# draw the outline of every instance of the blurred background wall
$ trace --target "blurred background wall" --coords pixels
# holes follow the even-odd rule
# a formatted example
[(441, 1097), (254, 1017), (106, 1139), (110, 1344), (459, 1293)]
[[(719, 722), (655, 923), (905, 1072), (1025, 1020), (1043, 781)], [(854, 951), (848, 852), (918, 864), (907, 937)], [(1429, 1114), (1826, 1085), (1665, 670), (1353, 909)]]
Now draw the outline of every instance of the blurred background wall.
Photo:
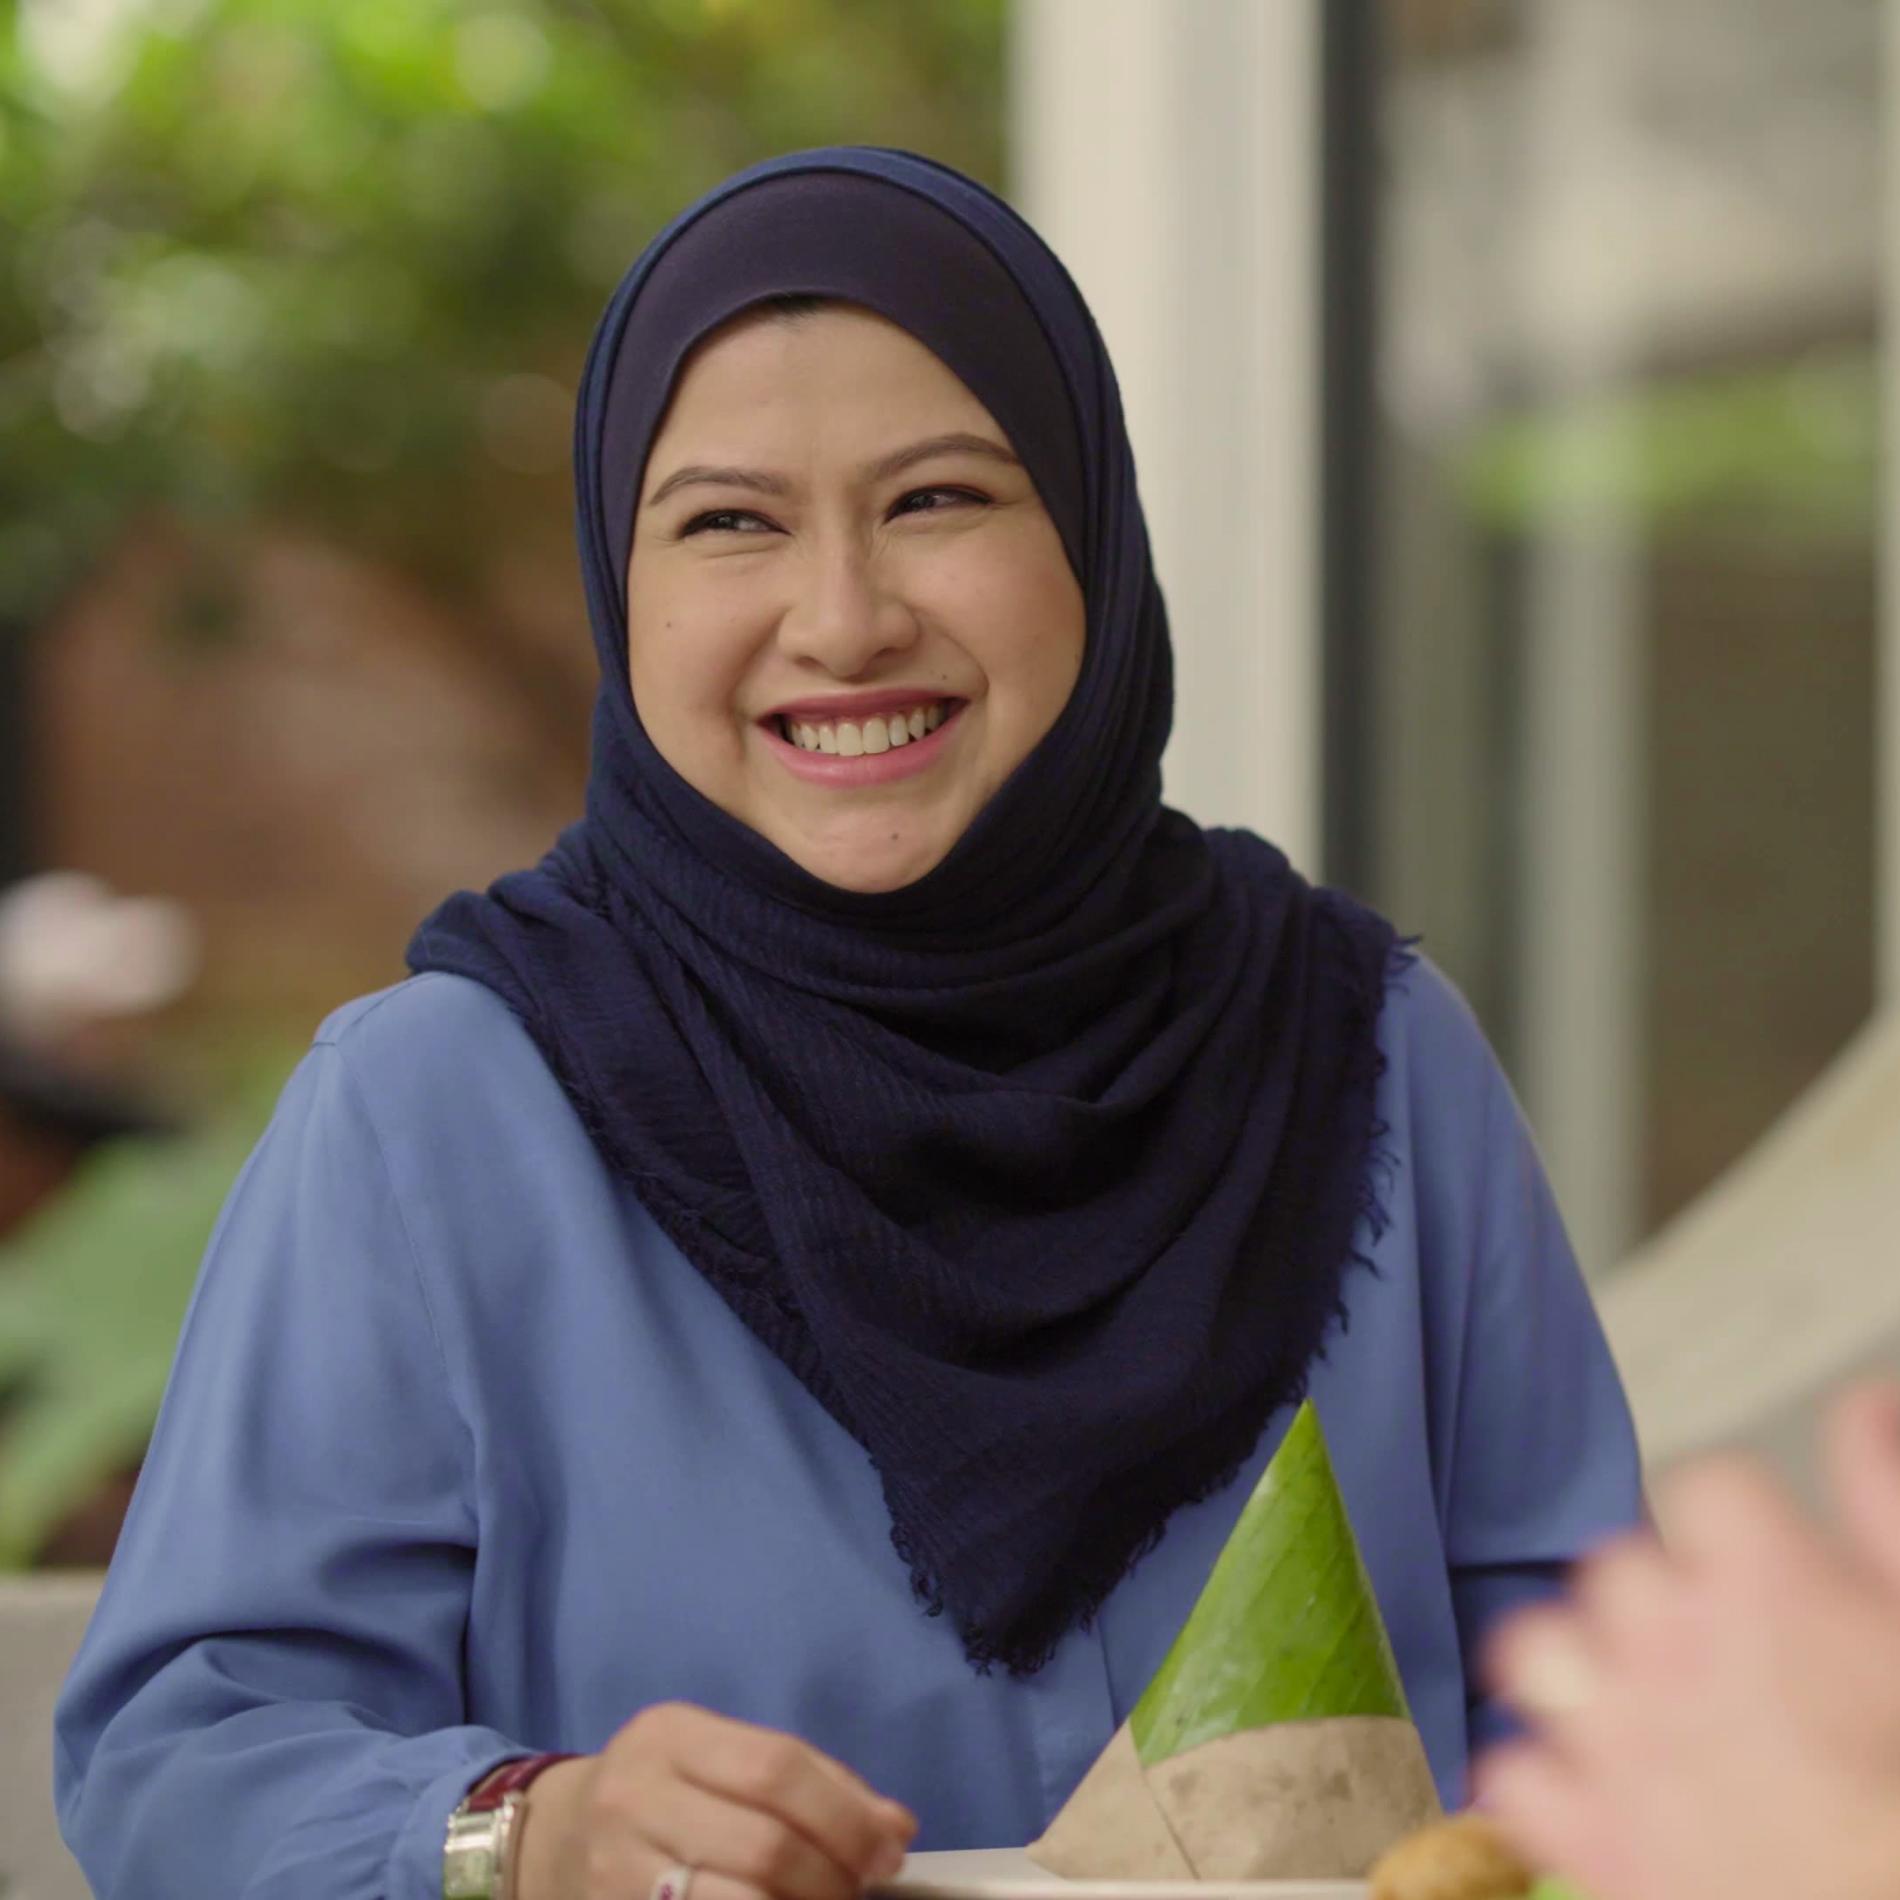
[[(1823, 1304), (1885, 1352), (1874, 1283), (1900, 1285), (1890, 1230), (1783, 1280), (1745, 1260), (1657, 1318), (1627, 1285), (1681, 1285), (1667, 1239), (1852, 1042), (1876, 1008), (1884, 915), (1900, 916), (1891, 805), (1900, 782), (1880, 488), (1894, 381), (1883, 343), (1897, 248), (1885, 216), (1898, 0), (759, 0), (0, 0), (0, 887), (54, 871), (95, 879), (1, 933), (0, 1563), (101, 1555), (138, 1457), (205, 1226), (289, 1059), (336, 1001), (395, 979), (412, 923), (444, 893), (531, 860), (579, 804), (592, 679), (569, 526), (568, 410), (592, 322), (621, 270), (674, 208), (751, 158), (835, 139), (914, 146), (1008, 191), (1059, 248), (1097, 310), (1120, 369), (1181, 668), (1169, 795), (1204, 821), (1251, 823), (1391, 913), (1466, 989), (1527, 1102), (1580, 1247), (1647, 1393), (1683, 1387), (1681, 1340), (1733, 1295), (1755, 1315)], [(70, 973), (134, 962), (128, 898), (165, 898), (192, 947), (130, 999)], [(1667, 1441), (1731, 1432), (1826, 1383), (1846, 1357), (1826, 1343), (1769, 1394)], [(1871, 1108), (1873, 1175), (1900, 1178), (1900, 1135)], [(60, 1010), (21, 1004), (49, 968), (69, 973)]]

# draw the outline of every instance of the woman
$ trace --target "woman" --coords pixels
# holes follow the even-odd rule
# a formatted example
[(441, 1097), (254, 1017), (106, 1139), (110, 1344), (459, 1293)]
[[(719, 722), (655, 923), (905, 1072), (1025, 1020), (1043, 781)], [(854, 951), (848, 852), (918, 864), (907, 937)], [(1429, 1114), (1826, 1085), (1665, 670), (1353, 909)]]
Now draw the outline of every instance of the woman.
[(1638, 1509), (1635, 1449), (1615, 1377), (1513, 1101), (1467, 1012), (1376, 916), (1305, 885), (1257, 838), (1203, 831), (1159, 804), (1171, 661), (1111, 370), (1080, 296), (1037, 237), (986, 191), (922, 158), (849, 148), (778, 160), (732, 179), (664, 232), (628, 274), (597, 333), (578, 407), (579, 538), (602, 674), (587, 815), (538, 870), (445, 905), (412, 946), (413, 981), (343, 1009), (322, 1028), (214, 1237), (127, 1534), (59, 1714), (63, 1825), (101, 1895), (438, 1892), (446, 1820), (488, 1770), (534, 1751), (575, 1751), (533, 1784), (515, 1894), (839, 1900), (917, 1846), (1020, 1844), (1059, 1806), (1157, 1666), (1300, 1393), (1316, 1398), (1438, 1780), (1453, 1798), (1490, 1710), (1466, 1665), (1476, 1635)]

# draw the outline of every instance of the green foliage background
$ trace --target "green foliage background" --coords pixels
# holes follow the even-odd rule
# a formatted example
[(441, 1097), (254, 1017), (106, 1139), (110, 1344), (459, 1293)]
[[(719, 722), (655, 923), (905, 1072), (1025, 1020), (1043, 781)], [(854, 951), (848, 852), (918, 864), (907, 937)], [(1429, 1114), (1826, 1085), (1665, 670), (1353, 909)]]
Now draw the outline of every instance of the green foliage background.
[(218, 1212), (293, 1062), (289, 1051), (258, 1050), (240, 1087), (204, 1126), (176, 1138), (116, 1140), (92, 1152), (64, 1192), (0, 1251), (0, 1570), (28, 1565), (65, 1518), (102, 1480), (139, 1462), (164, 1392), (179, 1326)]
[[(507, 613), (488, 567), (501, 550), (568, 537), (570, 399), (597, 314), (628, 262), (676, 209), (733, 169), (773, 153), (834, 141), (905, 145), (1000, 182), (1004, 0), (86, 0), (0, 0), (0, 636), (35, 631), (130, 521), (155, 511), (210, 548), (265, 522), (293, 524), (396, 567), (458, 607), (469, 642), (507, 649)], [(94, 1156), (70, 1192), (0, 1249), (0, 1567), (27, 1562), (70, 1508), (141, 1455), (205, 1238), (284, 1067), (185, 1141), (121, 1145)], [(197, 595), (196, 636), (231, 637), (214, 587)], [(515, 674), (530, 691), (540, 664), (530, 648)]]
[(56, 0), (0, 0), (0, 621), (42, 615), (129, 514), (156, 504), (216, 525), (268, 514), (308, 523), (448, 589), (482, 590), (481, 549), (567, 507), (567, 395), (604, 297), (645, 240), (683, 203), (736, 167), (773, 153), (837, 140), (908, 145), (995, 182), (1001, 169), (1003, 0), (118, 0), (119, 29), (96, 42), (72, 22), (115, 9)]

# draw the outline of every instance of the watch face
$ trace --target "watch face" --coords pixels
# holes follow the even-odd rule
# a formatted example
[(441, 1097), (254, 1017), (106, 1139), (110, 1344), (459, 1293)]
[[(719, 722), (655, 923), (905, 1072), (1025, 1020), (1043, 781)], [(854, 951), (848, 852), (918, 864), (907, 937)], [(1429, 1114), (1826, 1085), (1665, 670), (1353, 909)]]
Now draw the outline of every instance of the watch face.
[(451, 1817), (444, 1850), (442, 1900), (495, 1900), (506, 1823), (513, 1815), (506, 1803), (502, 1809), (471, 1814), (459, 1810)]

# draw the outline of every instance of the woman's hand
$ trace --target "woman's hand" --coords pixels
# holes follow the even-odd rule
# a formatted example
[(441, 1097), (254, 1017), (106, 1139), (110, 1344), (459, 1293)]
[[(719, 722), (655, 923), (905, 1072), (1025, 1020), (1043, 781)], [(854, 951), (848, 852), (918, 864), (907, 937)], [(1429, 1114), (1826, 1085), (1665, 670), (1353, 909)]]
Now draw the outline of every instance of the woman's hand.
[(1836, 1406), (1828, 1431), (1832, 1487), (1844, 1536), (1837, 1542), (1815, 1530), (1759, 1468), (1729, 1461), (1690, 1471), (1664, 1494), (1667, 1542), (1630, 1538), (1583, 1566), (1568, 1604), (1524, 1611), (1489, 1646), (1493, 1682), (1528, 1717), (1531, 1733), (1478, 1764), (1479, 1799), (1534, 1858), (1560, 1870), (1597, 1900), (1884, 1900), (1900, 1894), (1900, 1387), (1859, 1393)]
[(547, 1769), (529, 1791), (514, 1900), (655, 1900), (655, 1885), (670, 1868), (692, 1868), (691, 1900), (856, 1900), (866, 1883), (894, 1874), (918, 1825), (908, 1809), (877, 1794), (847, 1768), (796, 1738), (676, 1702), (647, 1708), (627, 1723), (601, 1752)]

